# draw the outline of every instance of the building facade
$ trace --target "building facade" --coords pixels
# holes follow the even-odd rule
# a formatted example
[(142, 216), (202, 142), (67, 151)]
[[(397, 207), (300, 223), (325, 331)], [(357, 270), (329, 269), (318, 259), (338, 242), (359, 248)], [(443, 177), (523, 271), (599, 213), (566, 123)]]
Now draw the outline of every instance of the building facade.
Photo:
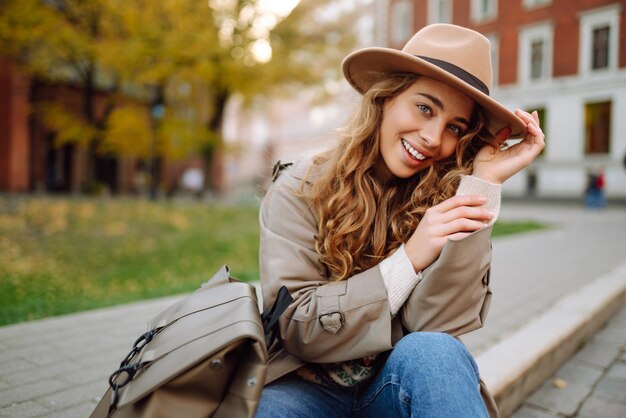
[[(32, 78), (6, 57), (0, 57), (0, 192), (59, 192), (63, 193), (84, 191), (88, 189), (90, 179), (110, 191), (127, 193), (133, 190), (133, 176), (136, 170), (137, 163), (136, 159), (97, 155), (90, 158), (87, 149), (73, 144), (59, 145), (55, 143), (56, 132), (46, 126), (36, 104), (43, 102), (58, 104), (80, 119), (83, 96), (81, 89), (68, 83), (44, 83)], [(93, 99), (94, 113), (99, 116), (104, 112), (106, 97), (103, 92), (96, 92)]]
[[(0, 56), (0, 193), (60, 193), (147, 194), (149, 187), (149, 163), (136, 157), (97, 153), (92, 149), (72, 143), (58, 144), (56, 140), (57, 132), (47, 126), (38, 107), (39, 103), (53, 103), (60, 106), (78, 119), (82, 118), (85, 99), (83, 88), (67, 82), (48, 83), (37, 80), (18, 67), (10, 58)], [(175, 191), (185, 170), (189, 168), (204, 168), (205, 164), (197, 155), (178, 161), (169, 161), (159, 157), (156, 165), (160, 192), (169, 194)], [(95, 116), (102, 120), (107, 104), (107, 94), (97, 89), (94, 93), (92, 103)], [(215, 185), (220, 179), (219, 166), (215, 165), (210, 172)]]
[(380, 0), (384, 5), (379, 7), (376, 38), (385, 45), (400, 49), (416, 30), (428, 24), (439, 22), (459, 24), (480, 31), (491, 41), (494, 78), (492, 96), (511, 109), (538, 110), (546, 138), (546, 148), (533, 165), (507, 182), (503, 191), (505, 195), (552, 197), (580, 197), (586, 190), (588, 174), (602, 170), (605, 175), (607, 196), (619, 198), (626, 196), (626, 0)]

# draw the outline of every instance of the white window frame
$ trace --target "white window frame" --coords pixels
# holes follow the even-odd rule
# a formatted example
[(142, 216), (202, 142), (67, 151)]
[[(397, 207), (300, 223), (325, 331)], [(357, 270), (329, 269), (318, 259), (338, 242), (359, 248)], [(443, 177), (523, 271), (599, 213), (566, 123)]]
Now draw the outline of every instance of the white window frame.
[(553, 0), (523, 0), (523, 5), (525, 9), (534, 9), (547, 6), (551, 4)]
[[(614, 71), (618, 68), (619, 46), (619, 19), (623, 8), (621, 4), (615, 4), (608, 6), (579, 13), (580, 27), (579, 62), (579, 73), (583, 76), (593, 76), (605, 74)], [(604, 26), (609, 26), (609, 39), (608, 64), (607, 68), (597, 69), (592, 69), (593, 39), (593, 31)]]
[(484, 0), (471, 0), (471, 16), (472, 20), (476, 23), (481, 23), (486, 21), (496, 19), (498, 12), (498, 0), (489, 0), (488, 11), (483, 11), (481, 6)]
[(413, 2), (410, 0), (400, 0), (392, 3), (391, 18), (391, 40), (394, 45), (405, 44), (413, 34)]
[[(524, 84), (548, 82), (552, 78), (553, 72), (553, 46), (554, 30), (552, 22), (547, 22), (525, 27), (520, 30), (519, 41), (518, 71), (521, 83)], [(541, 40), (544, 46), (543, 57), (544, 58), (541, 77), (536, 79), (531, 78), (532, 65), (531, 54), (531, 44), (537, 40)]]
[(490, 42), (490, 47), (492, 70), (493, 76), (492, 87), (492, 91), (497, 89), (499, 81), (499, 53), (500, 41), (497, 33), (491, 33), (485, 35)]
[[(453, 23), (453, 0), (428, 0), (428, 24), (437, 23)], [(444, 10), (442, 11), (442, 6), (444, 6)]]

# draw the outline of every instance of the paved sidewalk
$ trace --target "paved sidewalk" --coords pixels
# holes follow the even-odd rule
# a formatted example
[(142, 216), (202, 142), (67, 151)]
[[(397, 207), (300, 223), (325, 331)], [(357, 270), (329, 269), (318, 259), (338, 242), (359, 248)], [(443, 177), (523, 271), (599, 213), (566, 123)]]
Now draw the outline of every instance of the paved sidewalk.
[(607, 326), (600, 331), (536, 391), (531, 395), (511, 418), (553, 418), (557, 417), (586, 418), (626, 418), (626, 304), (609, 322)]
[[(137, 337), (144, 332), (145, 322), (181, 296), (166, 298), (37, 321), (0, 328), (0, 417), (59, 417), (68, 418), (88, 416), (106, 387), (108, 375), (114, 370)], [(604, 212), (588, 212), (581, 208), (569, 206), (540, 206), (516, 203), (503, 206), (501, 219), (534, 219), (551, 224), (548, 230), (495, 239), (492, 281), (494, 297), (486, 327), (463, 338), (474, 355), (479, 355), (525, 326), (531, 320), (550, 310), (562, 297), (615, 270), (625, 262), (626, 236), (626, 209), (610, 209)]]

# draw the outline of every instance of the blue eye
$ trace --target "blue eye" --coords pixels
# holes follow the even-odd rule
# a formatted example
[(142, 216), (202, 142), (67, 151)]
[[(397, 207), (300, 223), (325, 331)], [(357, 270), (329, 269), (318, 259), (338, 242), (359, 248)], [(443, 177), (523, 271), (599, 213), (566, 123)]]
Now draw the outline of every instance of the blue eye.
[(462, 132), (463, 133), (461, 128), (455, 125), (449, 125), (449, 129), (457, 136), (459, 137), (462, 136)]
[(424, 104), (417, 104), (416, 106), (418, 109), (419, 110), (424, 113), (431, 113), (431, 111), (430, 107)]

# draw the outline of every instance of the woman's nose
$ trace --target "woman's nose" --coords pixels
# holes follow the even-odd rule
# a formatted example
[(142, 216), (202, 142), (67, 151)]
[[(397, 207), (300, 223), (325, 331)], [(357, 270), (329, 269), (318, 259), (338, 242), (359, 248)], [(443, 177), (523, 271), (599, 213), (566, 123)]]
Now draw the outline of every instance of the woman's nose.
[(436, 123), (427, 123), (422, 129), (420, 133), (426, 147), (431, 148), (438, 147), (441, 143), (443, 133), (443, 129)]

